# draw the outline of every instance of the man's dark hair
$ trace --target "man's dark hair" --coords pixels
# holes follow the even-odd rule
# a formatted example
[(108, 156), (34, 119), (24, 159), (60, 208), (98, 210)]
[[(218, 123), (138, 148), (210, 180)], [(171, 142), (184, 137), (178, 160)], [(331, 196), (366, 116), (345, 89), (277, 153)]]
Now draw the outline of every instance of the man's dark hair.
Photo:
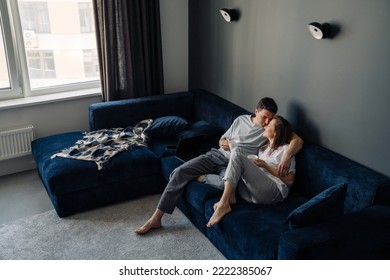
[(268, 97), (264, 97), (258, 102), (257, 109), (260, 110), (265, 109), (271, 112), (272, 113), (276, 114), (278, 110), (277, 104), (276, 103), (272, 98)]

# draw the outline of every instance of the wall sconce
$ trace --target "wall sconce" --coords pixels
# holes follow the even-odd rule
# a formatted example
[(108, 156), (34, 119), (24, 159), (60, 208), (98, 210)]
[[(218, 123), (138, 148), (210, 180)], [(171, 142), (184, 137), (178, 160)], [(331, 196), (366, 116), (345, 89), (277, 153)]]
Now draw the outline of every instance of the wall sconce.
[(329, 34), (330, 26), (328, 23), (321, 24), (317, 22), (311, 22), (313, 23), (309, 23), (308, 27), (311, 34), (315, 39), (322, 39), (327, 38)]
[(228, 22), (233, 21), (237, 21), (239, 17), (239, 11), (235, 9), (230, 9), (224, 8), (219, 10), (224, 19)]
[(308, 24), (308, 27), (311, 34), (314, 38), (319, 39), (323, 39), (325, 38), (332, 39), (337, 36), (340, 32), (341, 29), (340, 24), (336, 23), (328, 24), (330, 23), (325, 23), (321, 24), (317, 22), (313, 22)]

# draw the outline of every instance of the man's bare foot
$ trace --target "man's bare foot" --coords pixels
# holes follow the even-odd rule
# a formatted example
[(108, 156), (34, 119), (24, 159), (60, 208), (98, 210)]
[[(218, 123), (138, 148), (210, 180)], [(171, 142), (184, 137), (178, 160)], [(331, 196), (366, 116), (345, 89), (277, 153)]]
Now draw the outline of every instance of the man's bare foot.
[[(229, 204), (232, 205), (233, 205), (237, 203), (236, 196), (233, 194), (229, 199)], [(213, 206), (214, 211), (216, 211), (217, 208), (219, 204), (219, 201), (217, 204), (216, 202)]]
[(153, 229), (156, 229), (161, 227), (161, 220), (156, 220), (152, 218), (145, 223), (145, 224), (139, 228), (135, 230), (134, 229), (134, 233), (141, 235), (146, 233)]
[(214, 212), (208, 223), (206, 225), (207, 227), (211, 227), (218, 223), (225, 215), (232, 211), (230, 204), (226, 204), (216, 203), (213, 208), (214, 208)]
[(199, 182), (203, 183), (204, 181), (205, 175), (202, 175), (198, 177), (195, 179)]

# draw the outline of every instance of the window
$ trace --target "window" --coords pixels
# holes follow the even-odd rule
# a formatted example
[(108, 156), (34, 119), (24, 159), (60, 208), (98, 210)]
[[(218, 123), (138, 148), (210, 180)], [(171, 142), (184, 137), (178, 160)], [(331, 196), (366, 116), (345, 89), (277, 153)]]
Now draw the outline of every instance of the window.
[(94, 32), (94, 26), (92, 9), (92, 3), (88, 3), (82, 2), (83, 3), (79, 3), (80, 24), (80, 28), (81, 32), (85, 33)]
[(23, 30), (30, 30), (34, 31), (38, 33), (50, 33), (50, 26), (48, 10), (48, 3), (42, 2), (29, 2), (19, 1), (19, 6), (20, 16)]
[[(36, 79), (55, 79), (56, 77), (54, 62), (53, 51), (42, 51), (28, 50), (27, 52), (28, 66), (30, 70), (30, 77), (32, 81)], [(32, 87), (38, 87), (37, 85)]]
[(0, 1), (0, 63), (0, 98), (19, 97), (22, 91), (20, 84), (20, 77), (19, 70), (17, 66), (17, 56), (15, 50), (15, 45), (13, 39), (13, 35), (11, 27), (11, 23), (9, 15), (7, 8), (7, 1)]
[(44, 0), (40, 1), (32, 0), (2, 1), (0, 5), (1, 32), (0, 37), (0, 99), (24, 96), (30, 96), (40, 94), (47, 94), (87, 88), (95, 88), (100, 86), (99, 79), (99, 69), (96, 45), (92, 0), (76, 0), (70, 1), (62, 0)]
[(85, 76), (88, 77), (96, 77), (96, 75), (99, 75), (99, 66), (97, 62), (98, 62), (97, 52), (94, 48), (94, 50), (85, 50), (83, 51), (84, 59), (84, 66)]
[(1, 30), (0, 35), (0, 89), (8, 89), (11, 87), (10, 82), (8, 70), (8, 66), (7, 68), (8, 63), (6, 55), (5, 44), (3, 37), (3, 33)]

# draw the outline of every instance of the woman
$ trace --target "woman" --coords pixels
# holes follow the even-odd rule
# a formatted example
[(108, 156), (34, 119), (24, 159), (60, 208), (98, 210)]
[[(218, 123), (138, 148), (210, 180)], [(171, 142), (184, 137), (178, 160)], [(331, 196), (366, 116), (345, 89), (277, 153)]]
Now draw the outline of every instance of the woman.
[(217, 223), (227, 214), (231, 211), (231, 205), (237, 202), (235, 194), (236, 189), (241, 197), (248, 202), (260, 204), (271, 204), (279, 202), (286, 198), (293, 183), (295, 178), (295, 158), (291, 158), (291, 165), (287, 176), (281, 177), (278, 172), (278, 167), (284, 152), (288, 149), (288, 145), (293, 134), (293, 130), (290, 124), (282, 116), (275, 116), (269, 124), (265, 128), (263, 135), (268, 139), (268, 143), (260, 148), (257, 159), (250, 159), (238, 148), (232, 150), (231, 159), (225, 173), (225, 187), (221, 199), (214, 206), (214, 212), (206, 227), (211, 227)]

